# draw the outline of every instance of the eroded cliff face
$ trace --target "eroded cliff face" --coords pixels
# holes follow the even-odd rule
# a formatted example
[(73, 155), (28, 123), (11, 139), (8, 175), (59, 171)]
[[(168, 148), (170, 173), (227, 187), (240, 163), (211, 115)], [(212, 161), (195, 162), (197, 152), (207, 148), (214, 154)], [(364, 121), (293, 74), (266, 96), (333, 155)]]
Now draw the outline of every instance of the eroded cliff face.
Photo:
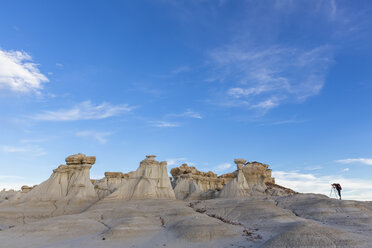
[(198, 170), (192, 166), (190, 168), (187, 164), (183, 164), (179, 167), (173, 168), (170, 172), (173, 178), (172, 183), (175, 193), (177, 199), (184, 200), (189, 199), (210, 199), (215, 197), (217, 192), (221, 190), (223, 186), (230, 182), (235, 176), (235, 173), (226, 174), (219, 176), (211, 171), (207, 172), (202, 172)]
[(155, 160), (155, 155), (147, 155), (145, 160), (141, 161), (138, 169), (134, 172), (129, 174), (128, 180), (124, 181), (116, 191), (106, 197), (105, 199), (110, 200), (114, 200), (123, 199), (127, 200), (138, 199), (175, 199), (175, 195), (168, 176), (167, 169), (167, 162), (164, 161), (159, 163), (159, 162)]
[(245, 159), (236, 159), (234, 161), (237, 165), (237, 171), (219, 176), (212, 172), (201, 172), (194, 167), (190, 167), (185, 164), (171, 170), (173, 178), (172, 184), (175, 192), (176, 198), (181, 200), (200, 199), (209, 199), (219, 197), (227, 198), (242, 197), (247, 197), (251, 195), (268, 194), (272, 195), (285, 193), (288, 191), (278, 192), (279, 188), (275, 187), (271, 187), (269, 192), (266, 183), (275, 184), (275, 179), (271, 177), (271, 169), (268, 169), (268, 165), (257, 162), (248, 162), (247, 164)]
[(105, 172), (105, 177), (98, 180), (91, 180), (89, 175), (91, 167), (95, 162), (95, 157), (90, 157), (83, 154), (75, 154), (66, 158), (66, 164), (55, 169), (49, 179), (39, 185), (31, 187), (23, 186), (21, 191), (0, 192), (0, 202), (14, 201), (18, 203), (35, 202), (33, 203), (47, 202), (51, 203), (58, 209), (53, 212), (58, 213), (61, 208), (65, 211), (73, 206), (87, 206), (91, 203), (103, 198), (114, 199), (174, 199), (185, 200), (223, 198), (248, 197), (254, 195), (269, 195), (278, 196), (296, 193), (277, 185), (271, 175), (271, 171), (266, 164), (255, 162), (247, 162), (243, 159), (234, 159), (237, 166), (236, 171), (218, 176), (212, 172), (201, 172), (194, 167), (183, 164), (179, 167), (173, 168), (170, 172), (173, 178), (168, 178), (167, 167), (167, 162), (157, 162), (154, 155), (147, 155), (136, 171), (127, 173), (117, 172)]
[(129, 180), (129, 174), (120, 172), (105, 172), (105, 177), (101, 179), (97, 180), (92, 180), (92, 182), (94, 186), (94, 188), (98, 195), (100, 199), (101, 199), (112, 193), (117, 190), (120, 186), (120, 185)]

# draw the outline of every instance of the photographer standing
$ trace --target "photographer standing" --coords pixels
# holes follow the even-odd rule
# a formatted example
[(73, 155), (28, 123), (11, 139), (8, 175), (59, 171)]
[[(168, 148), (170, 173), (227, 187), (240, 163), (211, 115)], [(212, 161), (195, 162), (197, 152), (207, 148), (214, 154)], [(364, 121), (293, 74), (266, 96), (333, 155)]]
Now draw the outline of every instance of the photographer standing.
[(334, 183), (333, 182), (332, 187), (337, 190), (339, 197), (340, 201), (341, 199), (341, 192), (342, 188), (340, 184), (338, 183)]

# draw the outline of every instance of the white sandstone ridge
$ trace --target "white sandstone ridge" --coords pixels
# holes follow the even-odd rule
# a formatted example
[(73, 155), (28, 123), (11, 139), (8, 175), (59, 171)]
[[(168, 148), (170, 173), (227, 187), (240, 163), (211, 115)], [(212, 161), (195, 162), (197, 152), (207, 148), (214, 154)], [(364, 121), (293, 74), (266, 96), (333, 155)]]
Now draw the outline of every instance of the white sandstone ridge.
[(164, 161), (159, 163), (159, 162), (155, 160), (156, 155), (147, 155), (145, 160), (141, 161), (138, 169), (134, 172), (129, 173), (129, 179), (124, 181), (118, 189), (113, 193), (107, 196), (105, 199), (110, 200), (114, 200), (123, 199), (127, 200), (138, 199), (175, 199), (175, 195), (167, 172), (167, 162)]

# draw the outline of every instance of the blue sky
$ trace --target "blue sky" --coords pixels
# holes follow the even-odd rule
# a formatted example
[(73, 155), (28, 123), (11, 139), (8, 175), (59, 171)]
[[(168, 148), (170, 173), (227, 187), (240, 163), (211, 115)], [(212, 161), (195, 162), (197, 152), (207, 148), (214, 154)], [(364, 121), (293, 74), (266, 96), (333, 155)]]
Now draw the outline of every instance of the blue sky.
[(16, 188), (24, 184), (35, 184), (47, 179), (53, 169), (63, 163), (66, 156), (80, 152), (98, 157), (91, 171), (92, 178), (101, 178), (105, 171), (134, 171), (146, 154), (156, 154), (159, 160), (167, 160), (170, 168), (187, 162), (202, 170), (212, 170), (219, 174), (234, 171), (233, 159), (238, 157), (270, 164), (278, 183), (302, 192), (316, 192), (329, 194), (330, 184), (336, 181), (343, 185), (345, 197), (351, 199), (372, 200), (372, 128), (372, 72), (371, 68), (372, 42), (372, 4), (368, 1), (289, 1), (263, 1), (201, 0), (179, 1), (154, 0), (150, 1), (91, 1), (87, 2), (65, 1), (3, 1), (0, 5), (0, 187)]

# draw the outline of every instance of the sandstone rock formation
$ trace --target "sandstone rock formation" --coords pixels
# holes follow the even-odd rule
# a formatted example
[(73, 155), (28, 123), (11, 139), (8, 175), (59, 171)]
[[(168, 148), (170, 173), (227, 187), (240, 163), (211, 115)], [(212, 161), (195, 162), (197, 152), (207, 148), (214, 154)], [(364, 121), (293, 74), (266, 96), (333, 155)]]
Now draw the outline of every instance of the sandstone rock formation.
[(17, 198), (21, 195), (19, 191), (12, 190), (8, 190), (2, 189), (4, 190), (0, 191), (0, 203), (5, 202), (7, 202), (15, 198)]
[(245, 165), (242, 169), (243, 172), (249, 186), (254, 193), (264, 193), (267, 188), (265, 184), (266, 182), (275, 183), (275, 179), (271, 177), (271, 169), (268, 169), (268, 165), (257, 162), (249, 162), (245, 164)]
[(37, 186), (38, 185), (30, 186), (25, 185), (21, 187), (21, 192), (23, 193), (27, 193), (31, 191), (31, 190)]
[(94, 156), (87, 156), (81, 153), (69, 156), (65, 160), (67, 165), (60, 165), (57, 169), (53, 170), (53, 173), (49, 179), (37, 186), (27, 194), (25, 195), (25, 199), (31, 201), (60, 201), (72, 203), (92, 202), (98, 200), (98, 196), (90, 180), (90, 170), (96, 159)]
[(128, 180), (129, 178), (129, 174), (124, 173), (120, 172), (105, 172), (105, 177), (99, 180), (92, 180), (92, 182), (97, 193), (100, 199), (101, 199), (112, 193), (118, 189), (123, 182)]
[[(271, 185), (275, 185), (275, 179), (271, 177), (271, 169), (268, 169), (268, 165), (257, 162), (246, 162), (239, 159), (235, 162), (239, 162), (239, 169), (231, 173), (224, 174), (219, 176), (212, 172), (201, 172), (194, 167), (190, 167), (184, 164), (179, 167), (173, 168), (171, 171), (173, 178), (172, 184), (175, 192), (176, 198), (181, 200), (200, 199), (212, 199), (222, 194), (220, 193), (221, 189), (236, 177), (239, 182), (240, 187), (244, 187), (243, 191), (238, 190), (246, 196), (251, 195), (263, 194), (278, 195), (286, 195), (288, 191), (283, 190), (278, 187), (271, 187), (268, 192), (266, 183), (271, 183)], [(250, 193), (248, 195), (246, 188), (247, 188), (246, 184), (247, 182)], [(230, 185), (231, 186), (235, 187), (236, 182)], [(228, 197), (228, 194), (223, 194), (223, 197)], [(243, 175), (245, 178), (245, 182), (243, 182)], [(230, 197), (239, 197), (234, 195)], [(238, 179), (239, 171), (241, 172)]]
[(246, 179), (243, 173), (243, 167), (246, 161), (247, 160), (241, 159), (235, 159), (234, 162), (235, 162), (237, 166), (237, 170), (236, 177), (231, 180), (228, 184), (224, 186), (218, 196), (220, 198), (238, 198), (247, 197), (251, 195), (251, 191)]
[(141, 161), (138, 169), (134, 172), (129, 174), (129, 179), (121, 184), (121, 186), (113, 193), (107, 196), (105, 199), (110, 200), (124, 199), (128, 200), (135, 199), (175, 199), (175, 195), (168, 176), (167, 169), (167, 162), (164, 161), (159, 163), (159, 162), (155, 160), (155, 155), (147, 155), (145, 160)]
[(95, 157), (89, 157), (79, 153), (66, 158), (66, 165), (61, 165), (56, 169), (54, 169), (52, 174), (49, 179), (33, 188), (27, 187), (23, 187), (22, 191), (29, 191), (26, 193), (21, 193), (20, 197), (14, 197), (6, 204), (9, 206), (15, 206), (8, 209), (4, 207), (2, 212), (0, 210), (0, 218), (2, 213), (5, 215), (15, 214), (19, 212), (19, 208), (23, 209), (27, 209), (27, 214), (29, 217), (54, 215), (58, 215), (68, 213), (75, 213), (83, 210), (99, 199), (90, 180), (90, 170), (95, 161)]
[(265, 183), (265, 184), (267, 188), (265, 191), (265, 192), (267, 195), (276, 196), (286, 196), (291, 195), (298, 194), (297, 192), (293, 191), (293, 190), (274, 183), (268, 182)]
[(210, 171), (208, 172), (202, 172), (198, 170), (193, 166), (189, 167), (187, 164), (183, 164), (179, 167), (174, 168), (169, 172), (172, 174), (173, 178), (172, 184), (174, 188), (175, 194), (177, 199), (183, 200), (188, 199), (210, 199), (215, 197), (216, 192), (221, 190), (224, 185), (231, 181), (231, 179), (235, 177), (234, 173), (225, 174), (220, 176), (218, 176), (214, 173)]

